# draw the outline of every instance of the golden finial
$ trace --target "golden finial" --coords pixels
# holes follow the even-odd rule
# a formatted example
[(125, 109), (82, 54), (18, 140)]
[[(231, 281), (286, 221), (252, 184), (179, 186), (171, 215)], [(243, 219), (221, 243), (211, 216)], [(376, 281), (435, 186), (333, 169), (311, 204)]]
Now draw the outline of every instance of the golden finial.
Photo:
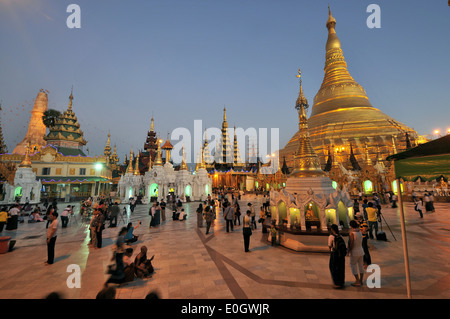
[(305, 109), (309, 107), (308, 102), (306, 98), (303, 93), (302, 84), (301, 74), (301, 70), (299, 67), (298, 74), (296, 77), (299, 78), (299, 85), (300, 87), (299, 91), (299, 95), (297, 99), (295, 108), (299, 111), (299, 115), (301, 112), (306, 118), (306, 114)]
[(226, 109), (224, 105), (224, 122), (228, 121), (227, 120), (226, 115)]
[(336, 21), (334, 17), (332, 16), (330, 7), (328, 4), (329, 15), (329, 19), (328, 17), (327, 23), (326, 25), (329, 30), (331, 26), (333, 28), (334, 28), (336, 24)]
[(155, 130), (154, 129), (154, 120), (152, 115), (151, 122), (151, 131)]

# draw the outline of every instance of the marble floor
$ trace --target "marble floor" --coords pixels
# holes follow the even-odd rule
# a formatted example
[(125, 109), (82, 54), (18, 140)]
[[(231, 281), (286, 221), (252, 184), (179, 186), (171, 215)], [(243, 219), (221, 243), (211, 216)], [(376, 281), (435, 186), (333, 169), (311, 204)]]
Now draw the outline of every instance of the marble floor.
[[(117, 288), (117, 299), (142, 299), (153, 290), (163, 299), (401, 299), (407, 298), (406, 281), (399, 209), (383, 208), (383, 229), (387, 234), (388, 242), (370, 241), (371, 261), (380, 267), (381, 288), (357, 287), (349, 285), (354, 281), (347, 257), (346, 288), (341, 290), (333, 290), (328, 265), (329, 253), (296, 252), (280, 246), (272, 247), (259, 227), (252, 235), (250, 245), (251, 253), (244, 253), (242, 227), (238, 226), (228, 234), (220, 212), (210, 235), (205, 235), (205, 226), (198, 228), (195, 210), (199, 202), (184, 204), (188, 217), (186, 221), (174, 221), (169, 217), (157, 227), (149, 228), (148, 205), (138, 205), (133, 213), (128, 212), (124, 219), (119, 218), (119, 228), (107, 228), (103, 233), (103, 249), (94, 249), (89, 246), (87, 227), (78, 217), (70, 222), (68, 228), (58, 230), (54, 265), (46, 265), (45, 222), (33, 224), (23, 223), (14, 231), (3, 230), (0, 236), (10, 236), (16, 240), (15, 250), (0, 255), (0, 299), (40, 299), (55, 291), (67, 299), (94, 299), (108, 277), (105, 272), (111, 258), (112, 246), (120, 228), (130, 220), (135, 226), (139, 219), (143, 223), (134, 233), (140, 237), (138, 241), (130, 246), (135, 249), (134, 257), (142, 245), (147, 245), (149, 256), (154, 255), (155, 274), (149, 279), (135, 281)], [(411, 204), (405, 202), (407, 239), (410, 267), (412, 299), (450, 299), (450, 203), (435, 203), (436, 213), (425, 213), (422, 220)], [(68, 282), (72, 277), (71, 264), (80, 268), (80, 287), (69, 288)], [(253, 196), (242, 198), (241, 207), (251, 201), (257, 206), (259, 199)], [(60, 204), (60, 211), (66, 205)], [(323, 237), (325, 245), (328, 237)]]

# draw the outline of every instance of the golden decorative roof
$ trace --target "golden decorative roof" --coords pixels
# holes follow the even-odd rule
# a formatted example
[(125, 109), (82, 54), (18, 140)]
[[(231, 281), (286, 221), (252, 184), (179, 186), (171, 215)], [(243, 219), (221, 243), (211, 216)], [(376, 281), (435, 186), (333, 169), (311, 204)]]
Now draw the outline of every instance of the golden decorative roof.
[(72, 91), (69, 97), (69, 105), (67, 110), (55, 121), (55, 125), (49, 128), (49, 132), (47, 136), (44, 137), (44, 140), (51, 142), (49, 143), (60, 141), (71, 141), (79, 143), (79, 145), (86, 145), (87, 141), (83, 137), (84, 133), (80, 129), (80, 125), (75, 114), (72, 110), (72, 104), (73, 96)]
[(169, 140), (170, 139), (167, 139), (163, 146), (161, 148), (165, 150), (169, 150), (173, 149), (173, 147)]

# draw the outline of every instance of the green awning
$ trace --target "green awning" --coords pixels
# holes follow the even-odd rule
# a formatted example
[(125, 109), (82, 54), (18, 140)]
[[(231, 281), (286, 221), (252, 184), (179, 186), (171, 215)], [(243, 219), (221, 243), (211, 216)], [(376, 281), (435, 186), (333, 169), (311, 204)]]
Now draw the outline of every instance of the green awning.
[(446, 181), (450, 176), (450, 154), (442, 155), (408, 158), (394, 161), (396, 178), (401, 178), (406, 181), (417, 181), (419, 178), (423, 181), (430, 181), (435, 180), (439, 181), (442, 176)]
[(447, 135), (438, 139), (422, 144), (410, 149), (388, 157), (387, 160), (394, 160), (396, 178), (400, 178), (406, 181), (416, 181), (420, 179), (422, 181), (430, 181), (435, 180), (439, 182), (442, 176), (446, 182), (450, 176), (450, 135)]

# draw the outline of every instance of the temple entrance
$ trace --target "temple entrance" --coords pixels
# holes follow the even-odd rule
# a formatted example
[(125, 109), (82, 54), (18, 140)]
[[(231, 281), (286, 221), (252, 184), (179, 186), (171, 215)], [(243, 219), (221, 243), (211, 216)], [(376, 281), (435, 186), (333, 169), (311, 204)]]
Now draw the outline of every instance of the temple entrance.
[(282, 200), (278, 205), (278, 218), (279, 224), (283, 225), (287, 224), (287, 210), (286, 205)]
[(16, 187), (14, 193), (14, 198), (16, 201), (21, 199), (22, 197), (22, 187), (20, 186), (18, 187)]
[(154, 183), (149, 186), (149, 198), (150, 202), (157, 200), (158, 196), (158, 184)]
[(342, 201), (339, 201), (338, 206), (338, 210), (339, 222), (343, 228), (349, 228), (348, 219), (348, 210), (347, 208)]
[(190, 201), (190, 199), (192, 195), (192, 189), (191, 185), (187, 185), (185, 188), (184, 192), (186, 200), (186, 201)]
[(365, 180), (367, 181), (364, 181), (363, 185), (364, 189), (364, 193), (367, 195), (371, 195), (373, 192), (373, 183), (369, 180)]

